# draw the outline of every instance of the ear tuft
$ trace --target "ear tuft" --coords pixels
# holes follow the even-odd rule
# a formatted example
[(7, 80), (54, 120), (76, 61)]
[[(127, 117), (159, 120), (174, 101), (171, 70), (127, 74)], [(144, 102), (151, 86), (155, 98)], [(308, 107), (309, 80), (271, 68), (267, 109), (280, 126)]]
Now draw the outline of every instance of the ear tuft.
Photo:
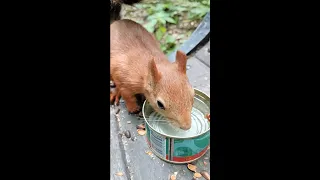
[(161, 79), (161, 75), (158, 70), (156, 64), (154, 60), (154, 58), (152, 58), (152, 59), (149, 63), (149, 67), (151, 75), (152, 78), (154, 83), (160, 82), (158, 81)]
[(186, 54), (179, 50), (178, 50), (176, 54), (176, 59), (175, 63), (177, 64), (178, 68), (178, 69), (181, 73), (186, 74), (186, 70), (187, 58)]

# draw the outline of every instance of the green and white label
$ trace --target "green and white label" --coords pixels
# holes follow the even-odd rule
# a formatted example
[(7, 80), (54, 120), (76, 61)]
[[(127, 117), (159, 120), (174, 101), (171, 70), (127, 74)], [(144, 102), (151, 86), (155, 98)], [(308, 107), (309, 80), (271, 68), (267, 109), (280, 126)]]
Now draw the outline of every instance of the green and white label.
[(173, 155), (177, 157), (192, 156), (197, 154), (200, 152), (210, 144), (210, 133), (207, 133), (199, 137), (192, 139), (174, 139), (174, 153)]
[(153, 131), (150, 131), (150, 138), (151, 148), (155, 150), (160, 156), (165, 159), (166, 157), (166, 137), (163, 136)]

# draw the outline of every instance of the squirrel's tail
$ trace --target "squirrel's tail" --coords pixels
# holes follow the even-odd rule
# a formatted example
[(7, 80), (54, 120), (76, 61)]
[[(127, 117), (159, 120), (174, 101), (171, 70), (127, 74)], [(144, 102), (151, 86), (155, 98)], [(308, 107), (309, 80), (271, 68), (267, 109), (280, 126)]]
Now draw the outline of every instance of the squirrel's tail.
[(111, 23), (116, 20), (120, 20), (121, 19), (120, 14), (121, 10), (121, 6), (122, 4), (133, 5), (133, 4), (141, 2), (143, 0), (110, 0), (110, 23)]

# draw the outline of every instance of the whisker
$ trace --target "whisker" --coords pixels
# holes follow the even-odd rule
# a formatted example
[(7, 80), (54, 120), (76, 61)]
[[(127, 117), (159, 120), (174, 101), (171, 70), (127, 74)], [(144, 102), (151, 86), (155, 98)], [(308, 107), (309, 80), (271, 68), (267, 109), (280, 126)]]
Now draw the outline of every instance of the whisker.
[(152, 120), (154, 121), (149, 121), (152, 122), (170, 122), (166, 120)]
[(147, 119), (145, 120), (152, 121), (169, 121), (166, 119)]

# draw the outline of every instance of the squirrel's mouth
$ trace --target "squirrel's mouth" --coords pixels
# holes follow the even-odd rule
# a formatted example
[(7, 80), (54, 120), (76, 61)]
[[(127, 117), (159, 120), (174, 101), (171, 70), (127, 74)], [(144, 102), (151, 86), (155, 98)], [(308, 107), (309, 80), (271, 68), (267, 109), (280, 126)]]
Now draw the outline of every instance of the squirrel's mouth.
[(173, 118), (167, 117), (166, 118), (166, 119), (172, 122), (176, 122), (178, 121)]
[(181, 127), (180, 126), (177, 120), (173, 118), (166, 117), (169, 121), (169, 123), (173, 126), (177, 128)]
[(166, 116), (163, 112), (159, 111), (161, 112), (158, 111), (158, 113), (159, 113), (163, 116), (164, 116), (166, 120), (168, 120), (169, 123), (173, 126), (177, 128), (180, 128), (180, 124), (178, 120), (177, 119)]

